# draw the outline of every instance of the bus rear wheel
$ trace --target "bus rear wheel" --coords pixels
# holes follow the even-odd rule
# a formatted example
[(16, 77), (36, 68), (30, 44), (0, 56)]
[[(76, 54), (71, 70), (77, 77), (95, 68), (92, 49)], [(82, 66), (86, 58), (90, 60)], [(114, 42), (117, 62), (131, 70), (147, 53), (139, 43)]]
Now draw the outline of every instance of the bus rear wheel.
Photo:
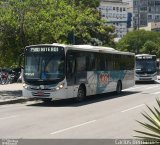
[(78, 90), (77, 97), (75, 98), (76, 102), (81, 102), (85, 99), (86, 95), (86, 91), (84, 86), (80, 86)]
[(120, 94), (122, 91), (122, 86), (121, 81), (118, 81), (117, 84), (116, 90), (116, 94)]

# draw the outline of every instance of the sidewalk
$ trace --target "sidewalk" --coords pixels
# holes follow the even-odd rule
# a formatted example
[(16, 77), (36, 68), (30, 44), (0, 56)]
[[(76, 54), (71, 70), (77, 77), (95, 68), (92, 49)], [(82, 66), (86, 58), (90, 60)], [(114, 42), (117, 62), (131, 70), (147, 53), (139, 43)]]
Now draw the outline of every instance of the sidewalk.
[(27, 100), (26, 98), (22, 97), (22, 87), (23, 89), (22, 83), (12, 83), (14, 84), (10, 84), (0, 85), (0, 105), (8, 104), (19, 103), (26, 102)]

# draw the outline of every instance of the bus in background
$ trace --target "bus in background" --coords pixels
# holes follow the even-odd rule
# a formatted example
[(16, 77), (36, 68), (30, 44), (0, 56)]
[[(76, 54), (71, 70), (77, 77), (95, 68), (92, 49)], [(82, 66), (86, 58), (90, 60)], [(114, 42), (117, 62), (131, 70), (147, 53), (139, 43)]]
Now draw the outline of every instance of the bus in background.
[(24, 59), (24, 71), (23, 78), (24, 76), (23, 93), (24, 97), (38, 98), (42, 100), (47, 102), (53, 100), (59, 100), (63, 99), (74, 98), (78, 101), (81, 101), (87, 96), (116, 91), (119, 94), (122, 90), (135, 85), (134, 77), (135, 63), (135, 56), (133, 53), (125, 52), (121, 52), (109, 47), (103, 47), (87, 45), (66, 45), (60, 44), (54, 43), (56, 44), (44, 44), (28, 46), (25, 48)]
[(156, 55), (143, 54), (140, 54), (136, 55), (136, 66), (135, 64), (136, 68), (135, 77), (135, 81), (153, 81), (157, 80), (157, 68)]

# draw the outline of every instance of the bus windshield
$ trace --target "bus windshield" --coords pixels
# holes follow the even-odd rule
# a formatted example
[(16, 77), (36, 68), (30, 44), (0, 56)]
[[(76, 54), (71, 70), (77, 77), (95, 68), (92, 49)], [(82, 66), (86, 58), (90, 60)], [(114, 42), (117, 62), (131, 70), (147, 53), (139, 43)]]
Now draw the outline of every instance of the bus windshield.
[(136, 60), (136, 71), (147, 72), (155, 72), (156, 70), (156, 64), (154, 60), (146, 60), (148, 59), (144, 60), (146, 59), (142, 59), (140, 60)]
[[(65, 58), (64, 49), (62, 48), (56, 48), (56, 50), (55, 51), (51, 51), (50, 47), (47, 47), (46, 51), (42, 46), (39, 50), (36, 48), (39, 51), (35, 51), (33, 48), (29, 48), (25, 54), (25, 58), (24, 73), (24, 78), (26, 82), (35, 83), (39, 82), (42, 84), (47, 84), (52, 83), (56, 83), (64, 79), (65, 66), (64, 61), (65, 63)], [(45, 51), (42, 51), (43, 50)]]

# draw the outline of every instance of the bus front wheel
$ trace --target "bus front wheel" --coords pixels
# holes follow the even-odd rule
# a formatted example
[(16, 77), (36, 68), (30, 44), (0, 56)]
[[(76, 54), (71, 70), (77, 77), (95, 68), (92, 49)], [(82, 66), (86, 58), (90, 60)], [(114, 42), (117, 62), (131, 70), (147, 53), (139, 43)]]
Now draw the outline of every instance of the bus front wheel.
[(84, 86), (80, 86), (78, 90), (77, 97), (75, 98), (76, 100), (76, 102), (82, 102), (86, 96), (86, 90)]

